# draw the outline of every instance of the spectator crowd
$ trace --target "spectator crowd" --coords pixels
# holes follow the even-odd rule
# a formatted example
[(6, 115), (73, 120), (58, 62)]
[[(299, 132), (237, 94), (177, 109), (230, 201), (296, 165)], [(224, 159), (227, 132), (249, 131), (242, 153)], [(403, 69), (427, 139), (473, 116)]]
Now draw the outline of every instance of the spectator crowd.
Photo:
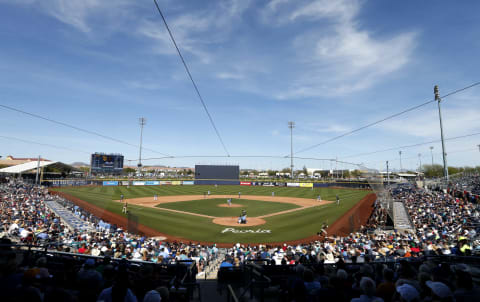
[[(155, 278), (161, 275), (154, 265), (164, 265), (178, 261), (196, 260), (196, 271), (201, 271), (220, 254), (226, 254), (220, 268), (241, 268), (248, 263), (260, 262), (266, 266), (289, 266), (293, 272), (292, 278), (285, 287), (291, 299), (326, 298), (339, 296), (344, 301), (470, 301), (477, 293), (476, 278), (480, 276), (474, 265), (437, 265), (430, 256), (467, 256), (480, 254), (480, 242), (478, 238), (480, 209), (469, 194), (454, 194), (459, 190), (428, 191), (410, 186), (390, 190), (394, 199), (404, 203), (415, 229), (403, 231), (381, 229), (387, 222), (388, 211), (377, 202), (365, 227), (347, 236), (328, 235), (328, 228), (317, 241), (306, 244), (293, 245), (285, 244), (278, 246), (236, 244), (227, 250), (219, 250), (215, 245), (207, 246), (190, 243), (171, 242), (129, 233), (117, 226), (104, 221), (63, 198), (50, 195), (47, 190), (15, 181), (0, 185), (0, 218), (2, 222), (1, 235), (3, 243), (20, 243), (41, 244), (51, 251), (102, 257), (85, 260), (66, 258), (60, 261), (65, 270), (71, 269), (70, 276), (58, 270), (57, 275), (51, 273), (52, 268), (47, 266), (45, 256), (22, 262), (27, 266), (20, 267), (9, 248), (3, 247), (1, 265), (2, 292), (13, 300), (17, 297), (30, 297), (32, 301), (74, 300), (80, 298), (87, 301), (117, 301), (115, 297), (122, 297), (126, 301), (157, 301), (168, 298), (168, 288), (157, 286), (162, 283)], [(80, 230), (71, 228), (46, 205), (45, 200), (53, 200), (85, 222), (90, 227)], [(477, 188), (479, 177), (461, 181), (471, 188)], [(135, 267), (130, 260), (151, 263)], [(74, 282), (66, 285), (67, 280)]]

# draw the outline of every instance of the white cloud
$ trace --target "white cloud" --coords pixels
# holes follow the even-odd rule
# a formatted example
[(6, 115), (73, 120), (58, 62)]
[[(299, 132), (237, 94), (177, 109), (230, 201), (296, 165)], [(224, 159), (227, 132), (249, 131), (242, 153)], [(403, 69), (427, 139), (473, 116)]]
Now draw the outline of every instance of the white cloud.
[(299, 35), (293, 39), (293, 51), (300, 66), (296, 72), (297, 76), (287, 88), (277, 93), (275, 98), (284, 99), (324, 96), (339, 96), (348, 94), (371, 87), (390, 74), (398, 71), (408, 64), (416, 44), (417, 32), (403, 32), (392, 37), (382, 38), (376, 38), (373, 33), (359, 27), (357, 18), (361, 7), (359, 1), (337, 0), (339, 1), (320, 0), (313, 2), (303, 2), (299, 5), (292, 7), (291, 2), (282, 1), (273, 6), (267, 6), (262, 13), (264, 17), (268, 16), (270, 23), (283, 25), (311, 21), (321, 22), (321, 26)]
[(124, 11), (129, 11), (128, 7), (132, 7), (137, 5), (135, 1), (129, 0), (104, 1), (102, 0), (83, 0), (79, 1), (63, 0), (22, 0), (18, 1), (2, 0), (2, 2), (20, 5), (29, 5), (33, 8), (39, 10), (45, 14), (84, 33), (88, 33), (93, 32), (92, 19), (102, 24), (103, 30), (106, 27), (110, 29), (114, 28), (125, 19), (129, 18), (127, 13), (126, 15)]
[(358, 1), (348, 0), (335, 1), (329, 0), (322, 0), (318, 1), (315, 1), (299, 7), (292, 12), (289, 16), (288, 21), (294, 21), (298, 18), (305, 17), (309, 19), (335, 18), (339, 18), (343, 21), (350, 21), (352, 17), (354, 17), (358, 11), (359, 7)]
[(242, 74), (226, 72), (220, 72), (216, 74), (216, 77), (220, 79), (232, 80), (233, 79), (241, 79), (245, 77)]
[(352, 129), (344, 125), (336, 124), (329, 124), (327, 125), (324, 123), (320, 125), (315, 126), (317, 127), (312, 128), (313, 131), (323, 133), (343, 133), (351, 130)]
[(142, 80), (144, 81), (133, 80), (131, 81), (126, 81), (125, 83), (127, 87), (130, 87), (136, 89), (155, 90), (165, 89), (167, 86), (160, 81)]
[[(212, 55), (210, 50), (207, 50), (208, 46), (222, 42), (231, 38), (229, 34), (232, 28), (240, 19), (245, 11), (249, 6), (251, 1), (231, 0), (218, 3), (214, 8), (208, 8), (194, 12), (181, 14), (171, 17), (167, 17), (167, 21), (174, 37), (182, 53), (188, 53), (193, 55), (199, 59), (202, 63), (207, 64), (212, 62)], [(155, 42), (154, 51), (159, 54), (172, 54), (176, 53), (168, 34), (160, 20), (143, 20), (137, 29), (137, 34), (144, 37), (151, 39)]]
[[(406, 135), (431, 139), (440, 139), (440, 131), (438, 111), (437, 109), (432, 109), (407, 119), (391, 120), (386, 122), (381, 125), (381, 128), (388, 131)], [(442, 114), (442, 118), (445, 138), (459, 136), (473, 133), (480, 132), (480, 110), (477, 103), (477, 107), (464, 107), (450, 108), (446, 111), (443, 107)]]

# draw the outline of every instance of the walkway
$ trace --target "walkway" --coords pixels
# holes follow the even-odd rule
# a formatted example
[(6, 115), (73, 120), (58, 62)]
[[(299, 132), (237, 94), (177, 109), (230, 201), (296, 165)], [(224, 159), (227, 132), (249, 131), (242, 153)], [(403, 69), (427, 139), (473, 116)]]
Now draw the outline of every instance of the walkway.
[(75, 215), (69, 210), (65, 208), (58, 203), (54, 200), (45, 200), (44, 202), (50, 210), (54, 212), (58, 216), (59, 216), (64, 223), (68, 225), (71, 229), (88, 230), (92, 229), (88, 222), (85, 221)]
[(403, 203), (404, 202), (394, 202), (393, 205), (393, 214), (395, 230), (396, 229), (412, 230), (414, 229), (410, 219), (407, 211)]

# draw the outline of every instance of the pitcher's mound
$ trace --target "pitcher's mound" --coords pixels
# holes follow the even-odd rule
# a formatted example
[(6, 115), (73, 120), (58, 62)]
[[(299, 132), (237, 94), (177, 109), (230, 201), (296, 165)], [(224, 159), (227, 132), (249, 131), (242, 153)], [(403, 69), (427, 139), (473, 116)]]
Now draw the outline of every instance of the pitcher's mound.
[(226, 208), (230, 207), (233, 208), (244, 207), (244, 205), (238, 204), (231, 204), (230, 206), (227, 204), (222, 203), (217, 205), (219, 207), (228, 207)]
[(253, 226), (265, 224), (266, 222), (264, 219), (252, 217), (247, 218), (247, 223), (245, 224), (239, 224), (238, 221), (238, 217), (219, 217), (212, 220), (212, 222), (216, 224), (228, 226), (235, 226), (239, 227), (248, 226)]

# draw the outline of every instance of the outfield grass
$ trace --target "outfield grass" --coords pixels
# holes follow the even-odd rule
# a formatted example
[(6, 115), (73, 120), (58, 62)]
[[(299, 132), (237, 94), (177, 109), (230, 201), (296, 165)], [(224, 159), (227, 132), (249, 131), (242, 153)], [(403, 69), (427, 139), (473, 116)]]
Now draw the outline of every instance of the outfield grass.
[[(309, 198), (315, 198), (319, 195), (325, 200), (330, 200), (334, 201), (337, 193), (341, 200), (340, 205), (330, 204), (266, 218), (266, 224), (255, 227), (246, 227), (236, 226), (235, 229), (269, 229), (272, 233), (258, 234), (252, 233), (236, 234), (228, 232), (221, 233), (227, 227), (211, 223), (211, 219), (202, 217), (162, 210), (157, 208), (147, 208), (133, 205), (129, 205), (129, 211), (133, 214), (138, 216), (140, 223), (168, 234), (194, 240), (203, 241), (229, 243), (241, 242), (248, 243), (261, 243), (293, 240), (307, 237), (316, 234), (320, 229), (323, 222), (331, 224), (366, 195), (370, 191), (324, 188), (302, 188), (268, 187), (217, 186), (211, 186), (139, 186), (130, 188), (122, 187), (77, 187), (59, 188), (55, 190), (67, 193), (111, 212), (121, 214), (121, 204), (114, 201), (120, 199), (120, 195), (124, 194), (125, 198), (147, 197), (155, 194), (159, 196), (176, 195), (201, 195), (209, 190), (214, 194), (238, 194), (239, 190), (244, 195), (262, 195), (271, 196), (271, 192), (275, 191), (275, 196), (285, 196)], [(248, 209), (248, 216), (255, 216), (250, 213)]]
[(232, 204), (241, 204), (243, 207), (220, 207), (221, 204), (227, 205), (226, 198), (211, 198), (206, 199), (168, 203), (158, 204), (156, 207), (178, 210), (187, 212), (196, 213), (217, 217), (226, 217), (239, 216), (244, 208), (247, 212), (249, 217), (255, 217), (269, 214), (292, 209), (301, 207), (296, 205), (287, 203), (259, 201), (257, 200), (237, 199), (239, 198), (232, 199)]

